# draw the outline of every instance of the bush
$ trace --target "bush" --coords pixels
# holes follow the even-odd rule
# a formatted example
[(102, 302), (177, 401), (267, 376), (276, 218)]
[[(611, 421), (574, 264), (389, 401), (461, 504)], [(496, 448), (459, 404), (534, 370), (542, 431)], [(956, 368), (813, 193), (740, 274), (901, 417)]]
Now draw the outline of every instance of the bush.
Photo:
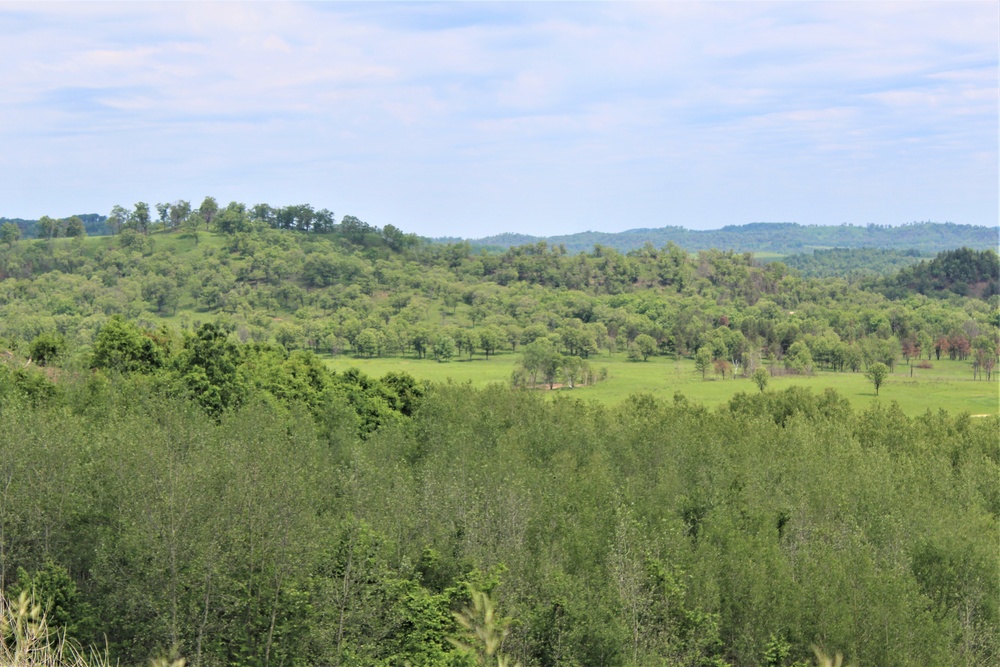
[(30, 346), (30, 356), (39, 366), (46, 366), (54, 362), (66, 349), (66, 342), (63, 336), (57, 333), (51, 332), (38, 335), (32, 342)]

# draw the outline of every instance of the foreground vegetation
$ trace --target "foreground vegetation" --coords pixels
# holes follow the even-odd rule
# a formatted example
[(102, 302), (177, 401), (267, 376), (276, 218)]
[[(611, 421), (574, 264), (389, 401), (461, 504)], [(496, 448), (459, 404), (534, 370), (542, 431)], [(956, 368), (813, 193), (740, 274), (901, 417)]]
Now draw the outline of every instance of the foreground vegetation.
[(469, 604), (469, 585), (490, 592), (501, 615), (512, 620), (503, 651), (526, 665), (789, 664), (810, 659), (813, 645), (870, 665), (995, 664), (1000, 616), (996, 556), (1000, 463), (996, 417), (980, 419), (929, 412), (915, 419), (882, 404), (856, 412), (841, 395), (793, 389), (739, 394), (712, 411), (681, 398), (665, 401), (639, 395), (613, 407), (504, 388), (437, 385), (407, 393), (410, 400), (372, 429), (359, 417), (367, 402), (341, 400), (353, 392), (390, 403), (389, 384), (356, 376), (348, 388), (320, 372), (316, 400), (284, 394), (279, 383), (244, 396), (242, 406), (213, 413), (201, 401), (167, 396), (146, 374), (116, 379), (64, 378), (61, 391), (47, 397), (18, 390), (3, 397), (0, 418), (0, 577), (16, 590), (34, 590), (70, 636), (100, 645), (105, 634), (112, 657), (131, 664), (175, 652), (196, 664), (467, 665), (450, 638), (462, 631), (452, 613)]

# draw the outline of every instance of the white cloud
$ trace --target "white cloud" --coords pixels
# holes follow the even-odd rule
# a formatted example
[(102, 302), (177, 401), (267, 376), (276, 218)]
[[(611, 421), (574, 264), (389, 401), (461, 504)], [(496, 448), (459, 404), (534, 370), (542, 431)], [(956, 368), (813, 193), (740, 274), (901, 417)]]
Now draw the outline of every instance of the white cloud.
[(551, 4), (367, 4), (223, 3), (0, 5), (0, 62), (13, 64), (0, 70), (0, 192), (7, 216), (103, 210), (118, 202), (216, 196), (279, 204), (302, 200), (426, 234), (471, 234), (510, 230), (558, 232), (677, 224), (711, 226), (765, 219), (894, 223), (931, 218), (995, 225), (997, 214), (997, 6), (987, 3), (728, 3)]

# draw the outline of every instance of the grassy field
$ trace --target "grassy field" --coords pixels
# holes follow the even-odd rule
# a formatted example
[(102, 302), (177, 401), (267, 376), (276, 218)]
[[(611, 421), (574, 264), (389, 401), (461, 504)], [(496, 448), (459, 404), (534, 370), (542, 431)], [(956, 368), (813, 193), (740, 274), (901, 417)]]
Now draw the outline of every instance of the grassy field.
[[(872, 386), (861, 373), (818, 372), (811, 376), (780, 376), (771, 378), (767, 390), (780, 390), (795, 385), (820, 392), (829, 387), (846, 397), (856, 409), (862, 409), (876, 402), (888, 403), (896, 400), (904, 412), (911, 416), (942, 408), (952, 412), (966, 412), (975, 415), (1000, 414), (1000, 382), (973, 381), (970, 363), (944, 360), (935, 362), (932, 369), (914, 369), (912, 378), (904, 364), (884, 383), (877, 398)], [(670, 398), (679, 391), (693, 401), (712, 406), (728, 401), (737, 392), (757, 392), (755, 385), (748, 379), (724, 380), (710, 374), (705, 380), (695, 371), (693, 361), (656, 357), (646, 362), (627, 362), (624, 355), (603, 356), (588, 360), (595, 372), (606, 366), (609, 378), (593, 386), (554, 390), (551, 394), (570, 393), (575, 396), (613, 404), (634, 393), (648, 393), (661, 398)], [(418, 378), (438, 382), (472, 383), (476, 387), (496, 382), (507, 383), (520, 356), (506, 352), (486, 360), (478, 356), (472, 360), (455, 360), (446, 363), (403, 357), (365, 359), (348, 356), (323, 357), (331, 369), (342, 370), (355, 367), (370, 375), (379, 376), (391, 371), (404, 371)]]

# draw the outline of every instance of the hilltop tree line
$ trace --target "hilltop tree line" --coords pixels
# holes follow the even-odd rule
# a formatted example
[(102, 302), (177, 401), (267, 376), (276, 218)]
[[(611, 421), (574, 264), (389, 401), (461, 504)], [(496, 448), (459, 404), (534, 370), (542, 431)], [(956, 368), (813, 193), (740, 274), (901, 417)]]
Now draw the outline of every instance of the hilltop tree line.
[(225, 233), (245, 232), (261, 226), (272, 228), (340, 235), (350, 242), (361, 246), (385, 244), (397, 250), (415, 245), (419, 237), (404, 233), (390, 224), (380, 229), (350, 215), (345, 215), (338, 224), (332, 212), (326, 209), (316, 210), (308, 204), (273, 207), (265, 203), (248, 208), (244, 203), (232, 202), (222, 208), (214, 197), (208, 196), (196, 207), (186, 200), (151, 205), (145, 202), (137, 202), (131, 208), (120, 205), (114, 206), (108, 216), (93, 214), (71, 216), (62, 220), (43, 215), (38, 221), (0, 218), (0, 242), (12, 245), (21, 237), (46, 239), (83, 236), (87, 234), (119, 234), (123, 231), (145, 235), (157, 231), (186, 233), (197, 239), (197, 232), (214, 230)]

